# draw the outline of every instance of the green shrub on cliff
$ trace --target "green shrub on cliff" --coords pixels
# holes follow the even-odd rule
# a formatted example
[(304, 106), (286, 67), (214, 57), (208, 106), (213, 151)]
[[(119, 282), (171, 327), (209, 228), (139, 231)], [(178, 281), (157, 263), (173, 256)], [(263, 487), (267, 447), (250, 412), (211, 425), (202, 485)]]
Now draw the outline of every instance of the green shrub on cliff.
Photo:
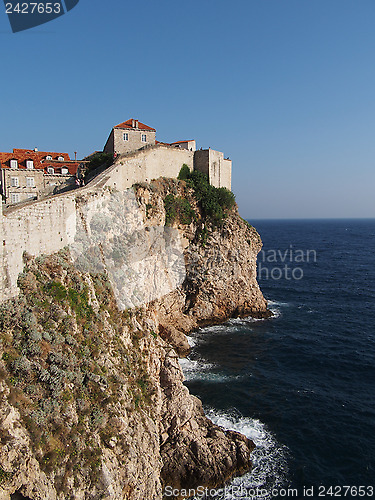
[[(57, 254), (39, 259), (28, 259), (25, 269), (18, 282), (20, 289), (19, 297), (0, 305), (0, 354), (4, 367), (0, 372), (0, 380), (5, 381), (9, 388), (9, 401), (19, 412), (24, 424), (31, 436), (34, 453), (42, 468), (47, 471), (60, 471), (62, 479), (66, 471), (77, 470), (91, 471), (95, 475), (100, 463), (101, 447), (109, 446), (102, 440), (98, 442), (98, 436), (104, 436), (107, 442), (116, 432), (111, 423), (118, 415), (119, 400), (127, 412), (140, 411), (153, 414), (152, 398), (155, 389), (153, 381), (149, 379), (145, 359), (134, 341), (134, 348), (123, 342), (124, 331), (132, 327), (131, 318), (137, 313), (118, 310), (108, 277), (100, 274), (91, 277), (92, 288), (88, 288), (88, 278), (80, 274), (63, 251)], [(6, 477), (0, 468), (0, 483)], [(137, 334), (142, 339), (146, 331), (140, 330)], [(107, 366), (108, 353), (111, 353), (111, 365)], [(140, 314), (137, 318), (138, 325), (141, 320)], [(119, 445), (126, 444), (119, 439)]]
[(172, 194), (168, 194), (164, 200), (164, 205), (166, 213), (166, 225), (171, 225), (176, 219), (182, 224), (190, 224), (195, 218), (195, 213), (189, 202), (186, 198), (180, 197), (176, 197)]
[(217, 188), (209, 184), (208, 175), (198, 171), (194, 171), (190, 172), (187, 166), (187, 171), (184, 165), (181, 169), (178, 178), (186, 180), (188, 186), (192, 187), (194, 190), (196, 198), (200, 204), (204, 217), (215, 226), (220, 225), (225, 217), (225, 212), (231, 209), (235, 204), (235, 195), (225, 187)]
[(179, 173), (178, 178), (180, 180), (185, 180), (189, 179), (190, 171), (190, 170), (187, 164), (183, 164), (183, 165)]
[(87, 165), (86, 174), (91, 172), (99, 167), (103, 166), (103, 169), (109, 167), (113, 162), (113, 155), (110, 153), (103, 153), (99, 152), (92, 155), (88, 164)]

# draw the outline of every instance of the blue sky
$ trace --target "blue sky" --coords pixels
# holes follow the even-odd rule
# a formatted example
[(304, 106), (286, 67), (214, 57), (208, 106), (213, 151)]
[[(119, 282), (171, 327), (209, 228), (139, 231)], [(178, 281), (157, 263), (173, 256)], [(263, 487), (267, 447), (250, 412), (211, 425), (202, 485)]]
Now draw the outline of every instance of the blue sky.
[(80, 0), (79, 4), (67, 14), (45, 25), (17, 34), (12, 34), (6, 14), (0, 14), (1, 72), (2, 89), (0, 151), (9, 151), (14, 147), (38, 147), (43, 150), (78, 152), (79, 158), (103, 147), (112, 126), (131, 117), (156, 128), (158, 140), (171, 141), (196, 138), (198, 146), (220, 149), (233, 160), (233, 187), (242, 216), (248, 218), (375, 217), (375, 57), (375, 2), (371, 0), (237, 0), (228, 3), (221, 0), (179, 1)]

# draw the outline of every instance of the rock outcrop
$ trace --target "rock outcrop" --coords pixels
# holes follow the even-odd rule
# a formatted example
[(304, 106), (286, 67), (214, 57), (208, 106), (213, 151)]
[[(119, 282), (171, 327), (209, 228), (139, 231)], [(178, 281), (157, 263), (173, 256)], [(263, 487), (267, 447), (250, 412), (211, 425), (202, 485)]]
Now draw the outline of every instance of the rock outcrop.
[(239, 217), (236, 207), (231, 210), (221, 224), (211, 228), (203, 216), (192, 189), (183, 182), (160, 179), (150, 185), (136, 185), (135, 192), (145, 229), (165, 226), (167, 215), (164, 202), (168, 194), (188, 200), (193, 213), (188, 221), (178, 216), (166, 222), (180, 234), (186, 270), (184, 282), (166, 295), (132, 309), (121, 310), (105, 270), (101, 273), (82, 273), (72, 262), (69, 250), (38, 259), (25, 255), (25, 270), (19, 278), (20, 296), (0, 307), (0, 500), (7, 500), (15, 493), (34, 500), (73, 499), (160, 500), (165, 486), (187, 489), (199, 486), (221, 486), (235, 474), (241, 474), (250, 468), (253, 443), (240, 434), (220, 428), (205, 417), (200, 400), (188, 393), (177, 357), (187, 354), (189, 347), (184, 334), (200, 326), (224, 321), (230, 317), (252, 315), (258, 317), (268, 317), (267, 305), (256, 282), (256, 256), (262, 245), (257, 231)]

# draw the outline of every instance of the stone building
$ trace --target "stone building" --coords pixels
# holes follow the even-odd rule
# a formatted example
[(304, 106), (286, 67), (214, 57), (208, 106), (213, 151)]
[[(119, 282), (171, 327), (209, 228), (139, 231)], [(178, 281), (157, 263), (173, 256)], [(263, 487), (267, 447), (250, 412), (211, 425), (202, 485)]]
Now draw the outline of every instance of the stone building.
[[(196, 150), (196, 140), (182, 140), (171, 143), (161, 142), (156, 140), (156, 130), (134, 119), (129, 119), (113, 128), (104, 148), (104, 152), (118, 155), (131, 154), (147, 146), (154, 146), (174, 148), (188, 151), (193, 153), (192, 164), (186, 162), (190, 168), (204, 172), (208, 175), (210, 183), (216, 187), (225, 187), (230, 190), (231, 188), (231, 175), (232, 163), (229, 158), (225, 159), (223, 153), (212, 149)], [(159, 167), (159, 176), (154, 167), (155, 177), (165, 175), (165, 169), (163, 163)], [(144, 170), (139, 172), (140, 179), (148, 178), (150, 174)], [(155, 150), (149, 153), (151, 156), (155, 154)], [(127, 177), (133, 177), (133, 173)]]
[(42, 196), (50, 194), (64, 187), (74, 183), (80, 163), (79, 161), (72, 161), (67, 153), (45, 152), (41, 152), (36, 149), (32, 150), (24, 149), (13, 149), (13, 153), (0, 152), (0, 188), (3, 201), (7, 204), (12, 204), (26, 201), (32, 199), (38, 199)]
[(111, 132), (104, 147), (104, 153), (121, 154), (130, 153), (140, 149), (145, 146), (155, 144), (155, 140), (156, 130), (142, 123), (135, 119), (130, 119), (114, 127)]
[[(196, 140), (182, 140), (171, 143), (156, 141), (156, 130), (135, 119), (130, 119), (113, 127), (103, 151), (121, 157), (123, 183), (147, 181), (162, 176), (177, 177), (182, 164), (187, 164), (190, 170), (197, 170), (207, 174), (212, 185), (216, 187), (225, 187), (231, 190), (231, 160), (225, 159), (223, 153), (212, 149), (196, 150)], [(0, 152), (0, 190), (4, 204), (13, 204), (33, 199), (37, 199), (50, 194), (57, 193), (73, 185), (76, 179), (80, 174), (84, 161), (72, 161), (67, 153), (41, 152), (36, 149), (32, 150), (24, 149), (13, 149), (12, 153)], [(140, 157), (132, 158), (135, 153), (142, 152), (146, 153)]]
[(187, 149), (191, 151), (196, 151), (196, 141), (194, 140), (189, 140), (185, 141), (177, 141), (169, 144), (172, 146), (178, 147), (180, 148)]
[(229, 158), (225, 159), (223, 153), (209, 148), (209, 149), (195, 151), (194, 156), (194, 169), (207, 174), (209, 178), (210, 184), (218, 188), (221, 187), (225, 187), (231, 191), (231, 178), (232, 162)]

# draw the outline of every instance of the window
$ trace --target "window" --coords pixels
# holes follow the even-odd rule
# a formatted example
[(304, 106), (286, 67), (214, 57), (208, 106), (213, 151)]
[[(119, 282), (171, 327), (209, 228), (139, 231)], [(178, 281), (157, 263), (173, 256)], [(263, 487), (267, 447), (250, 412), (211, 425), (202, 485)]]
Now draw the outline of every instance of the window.
[(69, 173), (68, 168), (64, 167), (62, 167), (61, 170), (61, 174), (66, 175)]
[(20, 201), (20, 197), (18, 193), (12, 193), (11, 196), (11, 203), (18, 203)]
[(33, 177), (27, 177), (26, 180), (26, 186), (29, 187), (35, 187), (35, 181)]
[(123, 139), (124, 141), (128, 141), (129, 139), (129, 134), (128, 133), (124, 133), (123, 135)]
[(64, 157), (63, 156), (59, 156), (58, 159), (58, 161), (65, 161)]
[(54, 174), (54, 168), (50, 166), (51, 167), (47, 167), (47, 173), (50, 174)]
[(142, 134), (141, 139), (142, 142), (147, 142), (146, 134)]
[(47, 155), (46, 158), (47, 161), (51, 161), (52, 160), (52, 156), (51, 155)]
[(19, 187), (19, 178), (17, 177), (11, 177), (11, 187)]
[(33, 193), (27, 193), (27, 199), (33, 199), (35, 198), (35, 194)]
[(28, 169), (32, 169), (34, 168), (33, 161), (34, 160), (27, 160), (26, 163), (26, 168)]
[(18, 167), (18, 161), (14, 159), (10, 161), (10, 167), (13, 169), (17, 169)]

